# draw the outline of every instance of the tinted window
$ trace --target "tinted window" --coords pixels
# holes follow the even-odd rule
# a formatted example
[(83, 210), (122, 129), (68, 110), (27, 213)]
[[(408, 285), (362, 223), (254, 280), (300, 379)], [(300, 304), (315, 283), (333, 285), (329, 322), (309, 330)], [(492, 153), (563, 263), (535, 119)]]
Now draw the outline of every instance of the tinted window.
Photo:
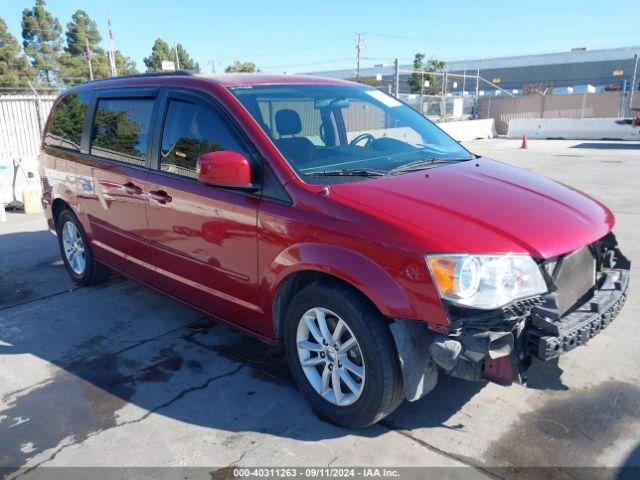
[(149, 131), (149, 127), (154, 101), (153, 99), (101, 99), (98, 103), (92, 134), (91, 154), (135, 165), (144, 165)]
[(213, 110), (204, 106), (183, 101), (171, 100), (168, 107), (162, 138), (160, 166), (162, 171), (196, 178), (197, 157), (208, 152), (226, 150), (231, 150), (243, 153), (245, 149), (238, 142), (223, 118)]
[[(379, 90), (364, 86), (346, 85), (263, 85), (250, 88), (231, 88), (231, 90), (254, 118), (269, 134), (279, 150), (295, 171), (309, 183), (322, 184), (365, 180), (373, 175), (406, 173), (405, 165), (425, 160), (418, 168), (446, 168), (447, 164), (474, 159), (468, 151), (427, 119), (411, 108)], [(429, 159), (439, 160), (429, 163)]]
[(48, 131), (45, 138), (45, 145), (62, 147), (75, 150), (80, 150), (81, 138), (88, 106), (91, 96), (91, 92), (84, 92), (79, 94), (70, 94), (64, 97), (58, 104), (52, 116)]
[(295, 135), (306, 137), (313, 143), (317, 145), (323, 145), (324, 143), (321, 137), (321, 127), (322, 123), (321, 112), (314, 108), (314, 100), (304, 99), (276, 100), (257, 98), (258, 104), (263, 121), (263, 125), (267, 126), (272, 137), (277, 140), (281, 138), (290, 136), (281, 132), (278, 128), (277, 116), (279, 111), (288, 110), (295, 112), (300, 120), (300, 131)]

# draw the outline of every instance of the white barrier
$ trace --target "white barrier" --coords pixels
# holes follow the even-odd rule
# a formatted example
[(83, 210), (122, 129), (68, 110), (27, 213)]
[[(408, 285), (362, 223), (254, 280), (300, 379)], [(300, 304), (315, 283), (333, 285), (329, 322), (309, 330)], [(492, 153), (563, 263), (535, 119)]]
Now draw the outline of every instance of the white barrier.
[[(20, 165), (16, 171), (13, 160), (9, 160), (6, 164), (0, 159), (0, 202), (8, 203), (13, 200), (15, 192), (15, 199), (22, 202), (22, 191), (27, 185), (40, 182), (40, 178), (38, 172), (38, 165), (37, 156), (20, 157)], [(30, 173), (32, 174), (32, 179), (27, 179)], [(15, 187), (13, 186), (14, 180), (15, 173)]]
[(619, 124), (617, 118), (592, 118), (576, 119), (554, 118), (531, 118), (527, 119), (509, 119), (507, 138), (521, 138), (525, 135), (529, 138), (537, 138), (589, 140), (640, 140), (640, 129), (629, 125)]
[(495, 119), (481, 119), (479, 120), (458, 121), (450, 122), (443, 122), (436, 124), (444, 131), (458, 141), (470, 141), (480, 139), (496, 138)]

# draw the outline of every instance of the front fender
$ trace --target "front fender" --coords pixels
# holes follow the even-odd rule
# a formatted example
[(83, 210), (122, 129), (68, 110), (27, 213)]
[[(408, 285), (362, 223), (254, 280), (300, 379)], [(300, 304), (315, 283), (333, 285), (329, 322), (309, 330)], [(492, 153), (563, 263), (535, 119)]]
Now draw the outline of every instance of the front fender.
[(418, 318), (416, 310), (411, 301), (402, 288), (388, 272), (371, 259), (357, 252), (339, 246), (315, 243), (305, 243), (291, 246), (279, 254), (267, 268), (262, 277), (269, 305), (265, 305), (267, 312), (271, 311), (271, 303), (275, 297), (278, 287), (286, 277), (294, 273), (307, 270), (322, 272), (338, 278), (352, 285), (369, 298), (384, 315), (392, 317), (411, 318)]

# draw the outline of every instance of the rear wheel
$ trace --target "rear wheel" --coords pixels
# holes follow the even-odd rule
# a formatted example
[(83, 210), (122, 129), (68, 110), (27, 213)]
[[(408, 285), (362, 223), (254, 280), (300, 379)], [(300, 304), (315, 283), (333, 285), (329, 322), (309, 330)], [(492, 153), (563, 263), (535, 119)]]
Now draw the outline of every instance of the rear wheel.
[(80, 285), (92, 285), (100, 283), (109, 277), (110, 272), (109, 268), (95, 260), (84, 231), (81, 224), (73, 212), (67, 209), (60, 213), (56, 223), (59, 244), (62, 258), (66, 268), (73, 281)]
[(294, 379), (319, 416), (342, 426), (358, 428), (373, 424), (396, 409), (402, 400), (402, 380), (397, 351), (390, 332), (382, 316), (359, 293), (328, 282), (316, 282), (309, 285), (296, 294), (288, 308), (283, 329), (283, 338), (288, 360)]

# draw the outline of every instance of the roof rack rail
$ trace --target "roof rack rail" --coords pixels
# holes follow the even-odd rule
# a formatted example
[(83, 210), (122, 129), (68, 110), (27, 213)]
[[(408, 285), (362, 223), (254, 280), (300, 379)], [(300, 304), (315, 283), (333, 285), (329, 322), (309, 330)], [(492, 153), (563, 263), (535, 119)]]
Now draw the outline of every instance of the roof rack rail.
[(83, 83), (91, 83), (112, 80), (117, 79), (121, 79), (140, 78), (162, 76), (193, 76), (196, 72), (188, 70), (175, 70), (173, 71), (148, 72), (137, 74), (125, 75), (113, 77), (108, 77), (100, 79), (97, 79), (85, 82)]

